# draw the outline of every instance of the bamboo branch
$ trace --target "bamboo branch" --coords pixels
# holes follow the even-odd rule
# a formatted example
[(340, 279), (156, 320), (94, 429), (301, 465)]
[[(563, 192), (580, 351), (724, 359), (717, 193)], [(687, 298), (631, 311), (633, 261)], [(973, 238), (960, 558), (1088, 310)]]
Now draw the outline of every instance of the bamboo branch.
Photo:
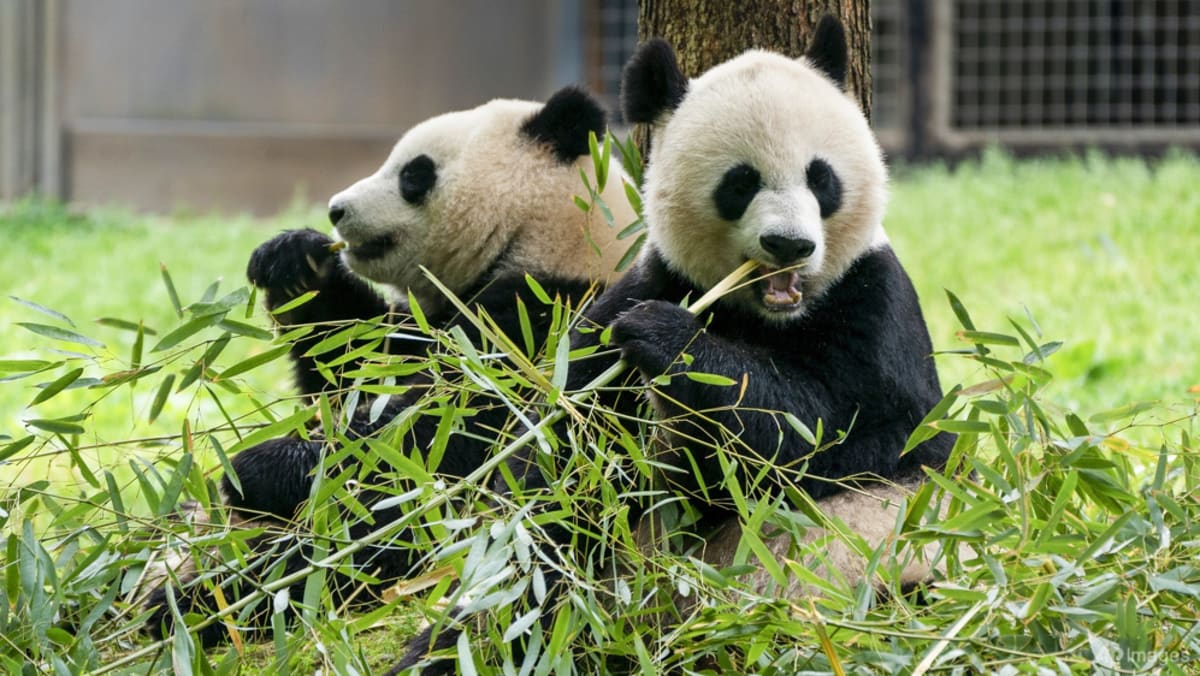
[[(318, 561), (292, 573), (262, 585), (259, 589), (187, 629), (191, 631), (204, 628), (231, 616), (265, 597), (302, 580), (322, 568), (330, 568), (368, 547), (388, 538), (413, 523), (421, 514), (445, 504), (469, 487), (478, 485), (511, 456), (530, 442), (547, 427), (559, 421), (565, 414), (565, 409), (559, 407), (512, 441), (465, 477), (436, 494), (419, 509), (415, 509)], [(755, 261), (746, 261), (691, 305), (687, 309), (694, 314), (702, 312), (723, 296), (740, 287), (743, 279), (760, 264)], [(620, 360), (571, 396), (573, 402), (583, 402), (599, 388), (608, 385), (628, 367), (624, 360)], [(108, 673), (156, 652), (171, 639), (167, 638), (153, 643), (104, 666), (95, 673)]]

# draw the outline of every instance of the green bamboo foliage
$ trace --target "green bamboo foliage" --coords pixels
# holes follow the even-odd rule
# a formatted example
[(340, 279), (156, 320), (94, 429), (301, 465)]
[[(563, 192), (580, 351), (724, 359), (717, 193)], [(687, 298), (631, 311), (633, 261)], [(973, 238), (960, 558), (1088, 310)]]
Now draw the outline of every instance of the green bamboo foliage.
[[(24, 349), (0, 356), (0, 388), (21, 394), (20, 428), (0, 438), (0, 670), (9, 673), (368, 673), (385, 669), (421, 621), (445, 622), (451, 605), (463, 603), (482, 617), (453, 649), (467, 673), (598, 673), (616, 668), (637, 673), (1195, 673), (1200, 654), (1195, 608), (1200, 594), (1200, 465), (1197, 460), (1196, 400), (1135, 402), (1100, 411), (1071, 410), (1053, 397), (1083, 354), (1077, 344), (1047, 338), (1030, 315), (994, 323), (951, 293), (940, 307), (959, 324), (953, 339), (937, 340), (941, 364), (968, 374), (918, 426), (908, 447), (941, 430), (959, 435), (950, 465), (904, 504), (891, 542), (875, 550), (796, 493), (769, 503), (735, 490), (732, 507), (746, 527), (735, 563), (719, 569), (699, 559), (687, 532), (701, 515), (655, 480), (666, 468), (653, 450), (654, 416), (623, 426), (585, 394), (565, 390), (566, 372), (578, 358), (566, 336), (581, 312), (529, 284), (557, 321), (551, 341), (535, 346), (527, 321), (519, 335), (501, 335), (489, 317), (466, 310), (488, 338), (474, 345), (460, 332), (434, 332), (415, 305), (411, 327), (367, 322), (338, 327), (318, 339), (310, 353), (355, 389), (308, 403), (291, 396), (283, 359), (292, 341), (316, 329), (302, 326), (276, 336), (250, 290), (206, 282), (197, 294), (162, 265), (152, 291), (169, 320), (110, 315), (93, 324), (34, 299), (6, 300)], [(160, 643), (144, 638), (140, 596), (154, 567), (170, 556), (195, 559), (197, 585), (212, 587), (250, 565), (249, 539), (275, 534), (281, 552), (310, 546), (307, 568), (286, 576), (278, 570), (253, 595), (230, 599), (215, 617), (190, 616), (175, 607), (177, 626), (228, 625), (239, 640), (205, 654), (183, 629)], [(305, 508), (290, 527), (228, 523), (215, 484), (238, 452), (271, 437), (314, 432), (332, 440)], [(411, 529), (426, 566), (381, 608), (359, 613), (336, 603), (324, 585), (334, 572), (369, 579), (347, 565), (354, 552), (389, 540), (402, 526)], [(459, 483), (436, 474), (448, 441), (484, 402), (512, 411), (512, 424), (495, 432), (496, 461)], [(506, 478), (502, 457), (519, 443), (572, 451), (555, 490), (535, 496), (496, 495), (492, 477)], [(419, 397), (373, 439), (346, 439), (344, 407), (354, 400), (379, 414), (390, 398), (412, 394), (404, 379), (418, 371), (428, 376)], [(816, 577), (815, 569), (833, 538), (848, 544), (891, 594), (881, 601), (870, 587)], [(635, 146), (595, 140), (595, 156), (623, 158), (625, 178), (605, 164), (581, 187), (580, 204), (604, 217), (597, 195), (607, 181), (628, 180), (631, 202), (641, 175)], [(628, 475), (641, 479), (642, 496), (653, 501), (663, 547), (651, 551), (637, 540), (617, 489)], [(918, 603), (895, 588), (899, 569), (932, 542), (941, 576)], [(371, 480), (405, 516), (353, 542), (346, 524), (377, 515), (361, 498)], [(605, 550), (548, 551), (540, 547), (545, 526), (565, 520)], [(780, 584), (800, 579), (823, 593), (794, 601), (750, 591), (745, 577), (761, 569)], [(433, 346), (427, 359), (401, 360), (378, 351), (384, 336), (395, 331), (426, 335)], [(800, 533), (824, 526), (827, 539), (776, 558), (766, 548), (763, 534)], [(716, 451), (722, 473), (756, 478), (762, 471), (732, 438)], [(817, 448), (837, 443), (841, 431), (790, 414), (780, 417)], [(255, 643), (235, 630), (258, 608), (272, 618), (265, 641)], [(428, 448), (410, 448), (406, 432), (425, 415), (438, 424)], [(552, 571), (569, 585), (562, 608), (543, 605)], [(557, 414), (573, 420), (563, 439), (539, 422)], [(612, 225), (633, 243), (646, 237), (641, 222)], [(688, 376), (715, 387), (739, 386), (708, 374)], [(281, 610), (297, 607), (300, 624), (286, 627)], [(66, 212), (51, 210), (39, 217), (68, 221)], [(305, 579), (299, 599), (284, 590)], [(642, 387), (617, 379), (604, 387)]]

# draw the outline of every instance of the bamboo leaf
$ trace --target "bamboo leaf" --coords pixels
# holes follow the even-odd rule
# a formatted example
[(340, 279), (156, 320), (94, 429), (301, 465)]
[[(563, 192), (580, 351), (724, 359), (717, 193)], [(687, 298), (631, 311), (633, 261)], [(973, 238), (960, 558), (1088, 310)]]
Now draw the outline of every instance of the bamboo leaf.
[(208, 286), (202, 294), (199, 303), (204, 304), (212, 301), (219, 289), (220, 279), (218, 279)]
[(84, 368), (76, 368), (66, 373), (57, 379), (42, 386), (42, 389), (29, 404), (30, 407), (35, 406), (50, 399), (65, 389), (79, 378), (82, 374)]
[(35, 302), (23, 299), (14, 295), (9, 295), (10, 299), (36, 311), (58, 320), (74, 328), (75, 326), (74, 322), (64, 314), (55, 310), (46, 307)]
[(956, 333), (957, 337), (962, 341), (977, 344), (989, 344), (1016, 347), (1020, 345), (1020, 341), (1015, 337), (998, 333), (969, 330), (964, 330)]
[(7, 444), (0, 449), (0, 462), (4, 462), (15, 455), (28, 446), (37, 438), (33, 435), (27, 435), (27, 436)]
[(553, 303), (552, 299), (536, 279), (527, 273), (525, 275), (525, 280), (527, 285), (537, 298), (540, 301), (544, 304), (549, 305)]
[(291, 349), (290, 345), (285, 344), (276, 347), (270, 350), (250, 357), (229, 367), (218, 376), (216, 380), (226, 380), (254, 369), (281, 357), (286, 354)]
[(0, 373), (34, 373), (57, 365), (62, 362), (52, 362), (41, 360), (16, 359), (12, 360), (0, 360)]
[(704, 384), (724, 387), (736, 385), (738, 381), (728, 377), (716, 374), (689, 371), (685, 371), (685, 376), (692, 381)]
[(962, 326), (966, 329), (972, 331), (976, 329), (966, 309), (957, 296), (948, 290), (945, 291), (953, 312)]
[(218, 322), (217, 326), (222, 329), (230, 333), (264, 341), (269, 341), (273, 339), (274, 335), (271, 331), (249, 324), (226, 318)]
[(148, 332), (139, 321), (134, 342), (131, 349), (131, 369), (137, 369), (141, 366), (144, 353), (144, 340), (145, 336)]
[(633, 262), (644, 245), (648, 235), (643, 231), (626, 251), (616, 266), (616, 271), (620, 272), (626, 270)]
[(233, 467), (229, 457), (215, 435), (210, 437), (210, 441), (224, 472), (224, 476), (238, 493), (242, 495), (242, 491), (239, 477)]
[(595, 193), (603, 192), (607, 176), (607, 168), (606, 159), (599, 149), (597, 137), (595, 131), (588, 131), (588, 142), (589, 154), (592, 160), (596, 181)]
[(206, 350), (203, 354), (182, 377), (176, 391), (182, 391), (192, 384), (212, 366), (231, 340), (230, 334), (226, 333), (215, 340)]
[(104, 470), (105, 483), (108, 489), (107, 496), (111, 504), (118, 529), (123, 533), (128, 533), (127, 515), (123, 500), (122, 494), (114, 476), (109, 470)]
[(218, 314), (197, 317), (186, 322), (167, 334), (151, 349), (152, 353), (173, 348), (197, 333), (218, 323), (223, 316)]
[(936, 430), (958, 434), (988, 434), (991, 430), (990, 424), (986, 422), (969, 420), (936, 420), (928, 424)]
[(23, 322), (17, 322), (18, 325), (36, 334), (53, 339), (94, 347), (104, 347), (103, 343), (73, 331), (57, 327), (35, 323)]
[(622, 183), (624, 192), (628, 203), (636, 214), (641, 214), (643, 209), (642, 199), (636, 187), (630, 182), (623, 180)]
[(271, 314), (278, 316), (288, 312), (310, 301), (318, 295), (320, 291), (312, 290), (304, 293), (292, 300), (272, 310)]
[(258, 290), (255, 286), (250, 289), (249, 296), (247, 300), (243, 316), (243, 319), (249, 319), (253, 317), (256, 305), (257, 295)]
[(191, 470), (193, 459), (192, 454), (185, 452), (180, 458), (175, 468), (170, 481), (164, 489), (155, 515), (162, 517), (174, 509), (183, 489), (184, 481)]
[(243, 305), (249, 298), (249, 291), (246, 287), (242, 287), (214, 302), (203, 301), (191, 304), (187, 309), (192, 315), (197, 317), (214, 314), (225, 314), (234, 308)]
[(523, 614), (514, 620), (505, 631), (503, 641), (510, 642), (526, 634), (527, 632), (537, 620), (541, 614), (540, 608), (535, 607), (531, 610)]
[(425, 315), (414, 295), (409, 290), (408, 295), (408, 310), (421, 332), (426, 335), (430, 335), (432, 331)]
[(640, 218), (638, 218), (618, 232), (617, 237), (618, 240), (623, 240), (633, 235), (646, 230), (645, 222)]
[(168, 270), (165, 264), (160, 262), (160, 272), (172, 306), (175, 312), (178, 317), (183, 317), (183, 311), (181, 302)]
[(1132, 403), (1097, 413), (1088, 418), (1089, 422), (1096, 423), (1106, 423), (1129, 419), (1141, 413), (1154, 409), (1157, 405), (1153, 402), (1142, 401)]
[(148, 418), (151, 423), (155, 421), (161, 412), (169, 394), (175, 379), (175, 374), (168, 374), (161, 383), (152, 402)]
[(84, 427), (74, 420), (70, 418), (62, 419), (30, 419), (26, 421), (27, 424), (39, 429), (56, 434), (69, 435), (81, 434), (85, 431)]
[(267, 440), (295, 433), (302, 430), (305, 423), (312, 419), (314, 413), (308, 409), (302, 409), (289, 416), (262, 427), (247, 435), (227, 452), (232, 456), (245, 449)]

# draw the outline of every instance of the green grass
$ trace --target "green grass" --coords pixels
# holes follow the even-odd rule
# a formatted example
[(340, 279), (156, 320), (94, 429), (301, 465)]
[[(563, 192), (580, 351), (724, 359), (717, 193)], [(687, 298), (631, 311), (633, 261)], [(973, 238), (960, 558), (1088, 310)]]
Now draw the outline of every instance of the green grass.
[[(1200, 335), (1189, 325), (1200, 293), (1200, 275), (1196, 275), (1196, 253), (1200, 251), (1200, 163), (1194, 155), (1173, 154), (1151, 166), (1139, 159), (1108, 160), (1094, 154), (1079, 160), (1018, 162), (998, 152), (988, 152), (979, 163), (966, 163), (953, 171), (940, 167), (905, 170), (895, 182), (886, 226), (922, 297), (936, 350), (961, 347), (954, 338), (956, 325), (941, 290), (951, 289), (973, 313), (979, 324), (996, 328), (1029, 312), (1047, 335), (1066, 342), (1065, 349), (1050, 362), (1058, 380), (1047, 396), (1068, 408), (1093, 412), (1140, 400), (1189, 399), (1188, 388), (1200, 383), (1195, 356), (1200, 353)], [(961, 360), (943, 361), (943, 385), (971, 379)]]
[[(959, 461), (976, 473), (938, 488), (953, 500), (948, 521), (904, 525), (909, 540), (962, 543), (981, 557), (971, 566), (947, 543), (947, 584), (925, 610), (902, 601), (864, 609), (854, 593), (830, 600), (819, 617), (769, 600), (715, 605), (667, 649), (682, 665), (702, 655), (732, 672), (747, 668), (723, 641), (741, 646), (750, 627), (755, 637), (786, 636), (793, 647), (780, 651), (765, 641), (751, 652), (779, 667), (909, 672), (922, 659), (983, 671), (1004, 668), (1086, 672), (1096, 651), (1118, 648), (1128, 656), (1164, 650), (1197, 659), (1193, 604), (1200, 591), (1193, 546), (1200, 537), (1200, 471), (1193, 459), (1200, 337), (1187, 323), (1200, 293), (1195, 253), (1200, 251), (1200, 160), (1177, 153), (1150, 164), (1132, 159), (1017, 160), (992, 152), (955, 168), (917, 167), (897, 172), (886, 226), (920, 293), (936, 351), (973, 350), (956, 336), (961, 322), (945, 299), (946, 288), (961, 300), (979, 329), (1019, 335), (1010, 322), (1064, 346), (1044, 362), (1021, 358), (1029, 347), (995, 346), (990, 367), (977, 355), (938, 357), (944, 386), (997, 382), (956, 399), (948, 425), (960, 433)], [(0, 277), (8, 293), (66, 315), (74, 324), (14, 300), (0, 299), (6, 326), (0, 342), (0, 441), (0, 530), (4, 535), (4, 587), (0, 589), (0, 670), (30, 662), (44, 670), (110, 663), (146, 646), (130, 632), (137, 612), (128, 591), (179, 498), (207, 500), (226, 453), (258, 426), (283, 418), (297, 409), (283, 358), (229, 379), (222, 373), (276, 347), (263, 333), (233, 339), (204, 379), (164, 398), (156, 420), (149, 421), (164, 381), (174, 384), (223, 331), (211, 326), (157, 352), (153, 345), (206, 312), (196, 301), (221, 298), (244, 287), (244, 264), (255, 246), (285, 227), (325, 227), (319, 210), (299, 208), (268, 220), (200, 216), (146, 217), (105, 209), (74, 215), (55, 205), (26, 201), (0, 208), (0, 232), (10, 252)], [(327, 612), (312, 627), (252, 648), (246, 658), (218, 650), (212, 660), (247, 670), (348, 671), (386, 666), (412, 628), (413, 612), (330, 619)], [(82, 368), (78, 385), (128, 369), (140, 357), (144, 377), (130, 386), (70, 388), (30, 408), (44, 385)], [(607, 637), (623, 658), (640, 658), (641, 618), (591, 625), (577, 617), (575, 631)], [(102, 344), (97, 347), (46, 338), (17, 326), (18, 321), (70, 329)], [(248, 298), (237, 296), (224, 317), (265, 328), (267, 321)], [(653, 578), (655, 569), (695, 575), (687, 561), (654, 559), (643, 568), (650, 588), (678, 580)], [(598, 457), (579, 468), (579, 494), (608, 472)], [(731, 583), (705, 574), (691, 580), (694, 588), (729, 598)], [(137, 332), (93, 322), (111, 316), (153, 329), (139, 353)], [(481, 565), (503, 565), (503, 537), (493, 534)], [(499, 639), (514, 616), (503, 610), (483, 628)], [(605, 606), (601, 586), (580, 580), (581, 599)], [(32, 358), (52, 366), (28, 376), (12, 361)], [(149, 653), (132, 662), (143, 672), (170, 659)], [(191, 648), (178, 636), (167, 643), (186, 666)], [(173, 306), (160, 261), (177, 291), (184, 312)], [(463, 573), (465, 550), (444, 559)], [(446, 542), (465, 542), (468, 529), (448, 534)], [(1102, 413), (1147, 399), (1154, 404)]]
[[(0, 344), (0, 359), (62, 358), (55, 349), (85, 353), (89, 358), (83, 376), (98, 376), (128, 367), (137, 332), (97, 323), (100, 318), (115, 318), (146, 326), (145, 351), (180, 322), (164, 280), (164, 267), (184, 305), (199, 298), (213, 283), (219, 283), (219, 296), (245, 286), (245, 266), (253, 247), (285, 228), (323, 225), (319, 210), (296, 208), (272, 219), (183, 215), (170, 217), (142, 216), (108, 208), (75, 214), (56, 204), (28, 201), (0, 207), (0, 234), (13, 254), (0, 272), (0, 283), (8, 292), (0, 301), (6, 326)], [(178, 393), (171, 394), (153, 425), (147, 419), (158, 382), (148, 379), (116, 394), (122, 401), (94, 407), (86, 441), (93, 444), (177, 434), (184, 418), (191, 418), (198, 429), (219, 419), (211, 402)], [(19, 439), (25, 418), (52, 418), (72, 413), (96, 397), (96, 390), (73, 389), (34, 409), (25, 408), (39, 390), (34, 386), (54, 379), (44, 374), (9, 382), (0, 387), (0, 433)], [(23, 323), (66, 325), (11, 298), (27, 300), (66, 315), (74, 322), (74, 330), (104, 345), (93, 350), (68, 341), (47, 341), (17, 325)], [(250, 390), (268, 399), (288, 394), (290, 374), (281, 362), (250, 375)], [(264, 343), (234, 342), (224, 356), (226, 365), (268, 347)], [(61, 463), (23, 467), (24, 471), (62, 479)], [(235, 414), (255, 408), (245, 397), (230, 397), (227, 401)], [(250, 321), (264, 328), (268, 325), (260, 314)], [(10, 476), (11, 468), (0, 467), (0, 477)]]

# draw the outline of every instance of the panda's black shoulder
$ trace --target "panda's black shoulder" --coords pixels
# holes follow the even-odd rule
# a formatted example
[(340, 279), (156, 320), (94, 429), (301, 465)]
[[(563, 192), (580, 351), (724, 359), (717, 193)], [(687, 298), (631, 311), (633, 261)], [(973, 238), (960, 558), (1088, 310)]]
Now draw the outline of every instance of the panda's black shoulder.
[(894, 328), (926, 336), (927, 333), (915, 290), (910, 278), (893, 249), (886, 245), (865, 252), (854, 261), (844, 275), (815, 301), (810, 316), (837, 323), (883, 322)]

